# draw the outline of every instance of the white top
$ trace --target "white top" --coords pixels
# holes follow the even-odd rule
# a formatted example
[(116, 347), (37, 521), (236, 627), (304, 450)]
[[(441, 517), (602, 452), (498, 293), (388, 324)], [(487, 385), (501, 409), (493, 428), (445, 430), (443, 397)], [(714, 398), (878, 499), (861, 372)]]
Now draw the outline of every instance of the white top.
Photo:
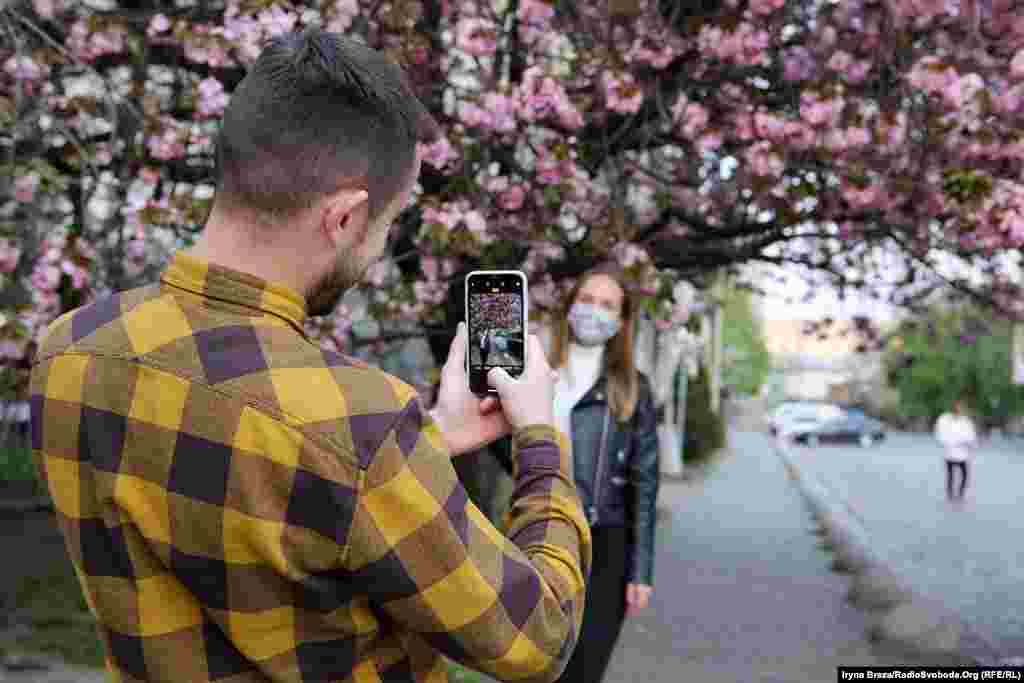
[(969, 417), (963, 415), (959, 416), (952, 413), (945, 413), (938, 418), (935, 428), (936, 439), (945, 447), (945, 458), (950, 461), (957, 462), (965, 462), (969, 460), (972, 454), (972, 447), (977, 445), (977, 434), (973, 423)]
[(571, 412), (580, 399), (594, 386), (603, 369), (604, 345), (586, 347), (570, 342), (568, 358), (568, 367), (559, 368), (559, 378), (555, 388), (554, 410), (556, 427), (571, 438)]

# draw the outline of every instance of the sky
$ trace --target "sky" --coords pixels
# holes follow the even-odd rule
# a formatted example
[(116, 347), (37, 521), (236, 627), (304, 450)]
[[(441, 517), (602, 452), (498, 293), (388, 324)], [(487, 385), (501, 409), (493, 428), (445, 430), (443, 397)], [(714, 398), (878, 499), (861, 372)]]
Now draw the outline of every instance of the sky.
[(768, 288), (770, 295), (762, 297), (756, 297), (762, 313), (766, 319), (795, 319), (816, 320), (829, 316), (837, 320), (848, 320), (854, 316), (865, 315), (879, 322), (888, 322), (898, 317), (900, 313), (898, 309), (882, 301), (876, 300), (861, 292), (848, 292), (843, 300), (840, 300), (838, 289), (825, 285), (815, 285), (814, 290), (814, 297), (805, 302), (804, 298), (813, 288), (796, 273), (780, 268), (772, 268), (773, 275), (785, 279), (780, 283), (774, 283)]
[[(748, 278), (762, 283), (762, 287), (770, 292), (768, 296), (758, 297), (763, 315), (768, 319), (819, 319), (829, 316), (837, 320), (846, 320), (858, 315), (864, 315), (879, 322), (888, 322), (903, 316), (904, 310), (884, 302), (892, 288), (878, 285), (877, 289), (883, 296), (881, 300), (870, 297), (867, 293), (856, 291), (848, 292), (844, 300), (840, 300), (837, 289), (826, 284), (814, 284), (813, 290), (814, 296), (807, 301), (802, 301), (812, 288), (800, 274), (803, 269), (795, 264), (783, 267), (757, 264), (744, 269)], [(966, 276), (974, 286), (983, 286), (984, 279), (976, 269), (967, 266), (957, 259), (943, 255), (938, 262), (938, 270), (946, 276)], [(1020, 256), (1009, 252), (1003, 256), (1003, 270), (1021, 282)], [(902, 268), (897, 257), (882, 266), (890, 277), (899, 276)], [(781, 278), (782, 282), (776, 282), (776, 278)]]

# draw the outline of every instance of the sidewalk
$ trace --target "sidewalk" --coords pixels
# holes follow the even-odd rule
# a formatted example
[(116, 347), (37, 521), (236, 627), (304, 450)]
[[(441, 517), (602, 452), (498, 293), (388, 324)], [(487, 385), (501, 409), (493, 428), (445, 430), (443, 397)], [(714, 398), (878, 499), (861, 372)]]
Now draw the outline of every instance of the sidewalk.
[(870, 537), (872, 545), (885, 554), (893, 571), (907, 581), (918, 593), (939, 601), (958, 614), (993, 645), (1002, 658), (1019, 657), (1024, 653), (1024, 547), (1018, 541), (1024, 531), (1024, 519), (1020, 514), (1020, 490), (1024, 475), (1024, 441), (997, 437), (982, 444), (971, 470), (966, 499), (962, 504), (945, 501), (945, 474), (941, 450), (928, 435), (893, 433), (885, 445), (872, 449), (833, 447), (789, 449), (800, 469), (814, 476), (857, 518)]
[(603, 683), (680, 683), (830, 682), (836, 680), (836, 667), (843, 665), (888, 665), (938, 663), (881, 652), (867, 642), (868, 617), (845, 600), (850, 578), (829, 572), (830, 554), (820, 548), (806, 507), (765, 435), (747, 432), (730, 433), (730, 452), (703, 482), (662, 481), (656, 551), (653, 600), (645, 613), (627, 620)]

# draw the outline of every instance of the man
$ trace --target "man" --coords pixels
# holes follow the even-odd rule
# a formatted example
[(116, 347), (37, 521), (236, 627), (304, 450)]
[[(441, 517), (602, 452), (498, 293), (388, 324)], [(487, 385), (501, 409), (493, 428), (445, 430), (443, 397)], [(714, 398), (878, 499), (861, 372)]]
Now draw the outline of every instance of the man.
[[(968, 479), (968, 465), (973, 449), (977, 444), (977, 434), (973, 421), (965, 414), (963, 401), (957, 399), (952, 406), (952, 412), (941, 415), (936, 422), (935, 431), (937, 440), (944, 446), (946, 466), (947, 498), (951, 501), (963, 501)], [(955, 470), (959, 470), (961, 475), (959, 490), (955, 491), (954, 483), (955, 477)]]
[[(469, 392), (465, 374), (466, 328), (461, 323), (445, 366), (437, 407), (427, 416), (412, 388), (377, 369), (315, 346), (302, 333), (305, 316), (327, 314), (385, 248), (389, 225), (407, 203), (419, 171), (415, 145), (436, 135), (436, 125), (410, 91), (399, 68), (375, 51), (338, 35), (312, 30), (273, 39), (233, 95), (218, 143), (218, 193), (206, 227), (194, 249), (176, 254), (157, 284), (125, 292), (63, 315), (46, 330), (31, 378), (32, 444), (39, 470), (54, 500), (66, 545), (103, 640), (110, 675), (119, 681), (446, 681), (445, 655), (503, 680), (553, 681), (565, 667), (577, 638), (591, 561), (591, 536), (573, 484), (571, 455), (558, 445), (551, 412), (553, 382), (535, 337), (535, 361), (518, 381), (497, 370), (488, 377), (500, 396), (482, 403)], [(505, 537), (470, 503), (449, 458), (479, 448), (511, 431), (516, 449), (516, 491)]]

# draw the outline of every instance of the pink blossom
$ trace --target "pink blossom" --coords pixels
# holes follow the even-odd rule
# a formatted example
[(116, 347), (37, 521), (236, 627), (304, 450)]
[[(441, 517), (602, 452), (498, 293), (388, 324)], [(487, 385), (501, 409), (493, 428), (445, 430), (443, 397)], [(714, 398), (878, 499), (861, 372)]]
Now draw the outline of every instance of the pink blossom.
[(386, 282), (389, 270), (389, 264), (384, 260), (378, 260), (368, 268), (364, 277), (364, 281), (377, 288), (383, 287)]
[(147, 147), (150, 153), (154, 158), (165, 161), (183, 157), (186, 153), (186, 148), (178, 132), (177, 127), (173, 120), (165, 119), (165, 127), (161, 135), (150, 135), (147, 141)]
[(489, 121), (487, 126), (499, 132), (509, 133), (516, 130), (516, 120), (515, 116), (516, 104), (513, 98), (494, 92), (487, 92), (483, 98), (483, 107), (489, 115)]
[(646, 250), (642, 247), (632, 243), (624, 242), (620, 242), (613, 247), (611, 251), (612, 255), (619, 263), (624, 268), (629, 268), (635, 265), (649, 262), (650, 258)]
[(205, 118), (220, 116), (228, 104), (229, 98), (225, 91), (222, 83), (214, 77), (207, 77), (198, 84), (198, 88), (199, 100), (197, 110), (198, 115)]
[(709, 122), (709, 113), (707, 109), (699, 104), (690, 102), (686, 96), (681, 95), (672, 109), (673, 119), (676, 123), (681, 125), (683, 135), (688, 138), (694, 138), (702, 132)]
[(784, 78), (788, 81), (804, 81), (810, 79), (814, 72), (816, 64), (814, 58), (807, 48), (801, 46), (792, 48), (786, 52), (783, 58), (784, 68)]
[(268, 36), (274, 36), (290, 32), (294, 29), (298, 16), (293, 12), (287, 11), (274, 4), (270, 9), (264, 10), (260, 12), (257, 18), (259, 22), (264, 28)]
[(872, 63), (865, 60), (854, 62), (847, 70), (846, 75), (847, 80), (852, 83), (860, 83), (866, 79), (872, 68)]
[(537, 28), (544, 28), (551, 20), (554, 16), (555, 12), (553, 5), (543, 0), (520, 0), (518, 8), (517, 17), (520, 21), (530, 24)]
[(143, 261), (145, 258), (145, 252), (146, 246), (144, 240), (136, 239), (127, 242), (125, 249), (125, 253), (128, 259), (139, 261)]
[(39, 187), (41, 178), (38, 172), (33, 172), (22, 175), (19, 175), (14, 184), (14, 197), (16, 201), (24, 203), (32, 202)]
[(709, 154), (718, 150), (724, 142), (723, 136), (720, 132), (714, 131), (701, 136), (697, 142), (697, 149), (703, 154)]
[(522, 185), (513, 185), (499, 195), (498, 200), (500, 207), (507, 211), (517, 211), (524, 205), (526, 193)]
[(536, 161), (535, 167), (538, 183), (542, 185), (555, 185), (560, 183), (571, 174), (571, 162), (560, 161), (550, 154), (545, 154)]
[(442, 135), (439, 139), (429, 145), (424, 146), (421, 152), (423, 161), (440, 170), (443, 169), (453, 162), (458, 159), (458, 155), (448, 138)]
[(821, 99), (817, 94), (806, 92), (801, 95), (801, 105), (800, 109), (802, 118), (812, 126), (833, 126), (837, 125), (846, 102), (842, 97), (826, 99)]
[(162, 13), (159, 13), (152, 18), (147, 29), (147, 36), (151, 38), (156, 36), (170, 29), (172, 25), (167, 16)]
[(567, 98), (563, 99), (559, 99), (556, 103), (556, 113), (560, 124), (570, 130), (577, 130), (583, 127), (585, 122), (581, 113)]
[(423, 209), (422, 216), (425, 225), (436, 224), (441, 224), (446, 230), (451, 230), (458, 224), (460, 217), (458, 213), (454, 211), (449, 207), (439, 208), (428, 206)]
[(643, 98), (643, 91), (636, 83), (631, 73), (621, 73), (617, 75), (606, 74), (604, 80), (604, 93), (608, 108), (613, 111), (626, 114), (639, 111)]
[(31, 283), (35, 288), (44, 292), (54, 290), (59, 285), (61, 278), (61, 270), (57, 267), (53, 265), (40, 265), (35, 268), (30, 278)]
[(765, 177), (779, 177), (785, 169), (785, 165), (782, 159), (773, 151), (771, 142), (766, 141), (761, 141), (747, 149), (746, 157), (751, 168), (751, 172), (755, 175)]
[(972, 100), (979, 93), (986, 89), (985, 83), (981, 76), (975, 73), (971, 73), (956, 79), (944, 89), (943, 94), (946, 100), (954, 107), (962, 107)]
[(13, 55), (4, 62), (4, 72), (17, 80), (28, 81), (32, 81), (44, 78), (50, 74), (50, 66), (38, 63), (30, 57), (24, 56)]
[(81, 289), (88, 283), (88, 272), (79, 267), (75, 264), (65, 259), (61, 262), (60, 267), (61, 272), (71, 277), (72, 281), (72, 285), (74, 289)]
[(420, 263), (421, 269), (427, 280), (434, 280), (438, 279), (440, 268), (439, 260), (435, 257), (431, 256), (425, 256), (420, 259)]
[(50, 20), (54, 18), (58, 10), (57, 4), (56, 0), (33, 0), (33, 8), (38, 15), (43, 19)]
[(543, 309), (548, 308), (552, 308), (560, 304), (557, 287), (553, 280), (549, 276), (538, 282), (532, 282), (530, 285), (530, 294), (531, 306), (535, 305)]
[(125, 48), (125, 30), (117, 25), (111, 26), (102, 31), (91, 30), (85, 19), (79, 19), (72, 26), (66, 44), (70, 52), (83, 61), (91, 62), (105, 55), (122, 53)]
[(1004, 227), (1009, 238), (1017, 245), (1024, 245), (1024, 216), (1015, 210), (1008, 219), (1004, 221)]
[(1024, 48), (1016, 53), (1010, 63), (1010, 73), (1013, 78), (1019, 80), (1024, 79)]
[(458, 107), (458, 117), (467, 127), (474, 128), (480, 127), (489, 128), (493, 126), (493, 115), (476, 104), (471, 102), (461, 102)]
[(75, 246), (79, 254), (83, 257), (89, 260), (95, 260), (98, 255), (96, 248), (82, 237), (78, 237), (75, 242)]
[(0, 272), (5, 273), (10, 273), (15, 270), (20, 259), (22, 248), (14, 244), (11, 240), (4, 238), (0, 238)]
[(626, 57), (627, 62), (639, 62), (650, 65), (658, 69), (663, 69), (675, 59), (680, 52), (679, 47), (671, 40), (666, 40), (659, 42), (651, 36), (644, 38), (637, 38)]
[(0, 359), (11, 360), (19, 360), (24, 357), (27, 340), (22, 340), (4, 339), (0, 341)]
[(473, 17), (465, 17), (460, 19), (455, 28), (456, 44), (459, 49), (476, 56), (489, 56), (495, 52), (497, 45), (497, 30), (493, 23), (485, 19)]
[(348, 31), (355, 18), (359, 15), (360, 11), (358, 0), (336, 0), (333, 6), (334, 13), (327, 25), (327, 30), (334, 32), (343, 33)]
[(786, 134), (786, 121), (775, 115), (758, 111), (754, 116), (754, 128), (758, 134), (764, 137), (776, 140), (784, 138)]
[(785, 4), (785, 0), (751, 0), (750, 4), (750, 8), (755, 14), (764, 15), (769, 15), (783, 8)]
[(908, 82), (914, 87), (932, 93), (942, 92), (958, 80), (958, 75), (952, 67), (947, 66), (937, 57), (929, 55), (920, 59), (906, 76)]
[(867, 129), (859, 127), (848, 128), (846, 132), (846, 138), (849, 145), (857, 147), (860, 146), (867, 146), (871, 141), (871, 136)]
[(472, 210), (463, 214), (463, 219), (468, 230), (476, 237), (486, 243), (490, 241), (487, 231), (487, 224), (483, 215), (478, 210)]
[(839, 72), (844, 72), (851, 67), (853, 63), (853, 59), (851, 55), (844, 51), (839, 51), (834, 53), (827, 65), (829, 69)]

